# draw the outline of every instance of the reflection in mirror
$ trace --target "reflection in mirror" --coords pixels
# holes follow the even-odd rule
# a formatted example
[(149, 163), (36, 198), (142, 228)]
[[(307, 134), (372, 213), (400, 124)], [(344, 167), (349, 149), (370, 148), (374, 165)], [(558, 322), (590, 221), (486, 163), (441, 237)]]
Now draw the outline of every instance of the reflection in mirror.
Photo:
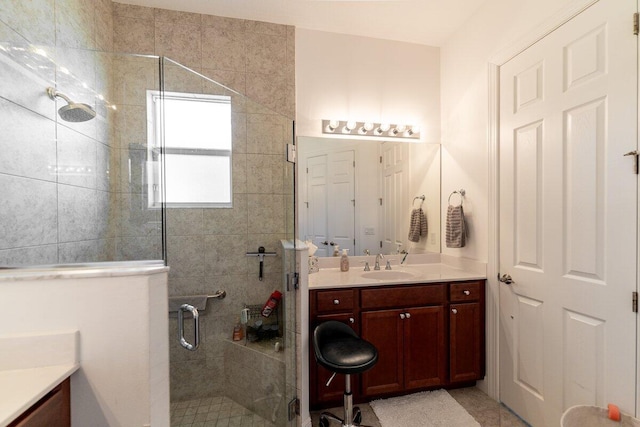
[[(349, 249), (349, 255), (362, 255), (368, 251), (372, 254), (391, 254), (406, 250), (410, 253), (440, 252), (440, 145), (402, 141), (373, 141), (369, 139), (350, 139), (307, 137), (300, 136), (297, 141), (298, 163), (298, 185), (297, 189), (299, 236), (300, 240), (311, 240), (318, 248), (316, 256), (333, 256), (343, 249)], [(422, 207), (427, 223), (427, 231), (418, 236), (417, 242), (408, 240), (412, 210)]]

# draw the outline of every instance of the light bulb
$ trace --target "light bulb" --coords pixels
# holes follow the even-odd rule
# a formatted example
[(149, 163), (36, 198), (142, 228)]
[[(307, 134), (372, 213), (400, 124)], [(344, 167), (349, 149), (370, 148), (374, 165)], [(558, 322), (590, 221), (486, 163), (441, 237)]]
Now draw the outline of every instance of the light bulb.
[(404, 133), (408, 136), (412, 136), (412, 135), (420, 133), (420, 127), (418, 126), (412, 126)]
[(349, 133), (352, 131), (356, 128), (357, 124), (355, 121), (349, 120), (351, 121), (347, 121), (345, 127), (344, 125), (343, 132), (345, 133)]
[(359, 134), (365, 135), (366, 134), (373, 129), (374, 126), (373, 123), (369, 122), (365, 122), (358, 130)]
[(401, 133), (405, 131), (406, 130), (406, 126), (404, 125), (397, 125), (396, 128), (397, 131)]
[(334, 132), (339, 126), (340, 122), (337, 120), (330, 120), (328, 124), (325, 129), (326, 129), (327, 132)]
[(375, 129), (374, 133), (377, 135), (381, 135), (389, 130), (390, 126), (389, 124), (381, 124)]

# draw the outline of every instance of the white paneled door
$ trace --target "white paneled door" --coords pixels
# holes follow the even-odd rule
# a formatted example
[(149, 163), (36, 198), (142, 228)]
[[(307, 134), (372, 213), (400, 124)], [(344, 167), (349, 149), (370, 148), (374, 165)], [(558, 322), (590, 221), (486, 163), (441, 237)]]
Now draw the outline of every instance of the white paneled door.
[(624, 412), (635, 414), (636, 392), (636, 315), (632, 310), (632, 294), (636, 289), (637, 241), (637, 176), (633, 169), (634, 158), (623, 154), (637, 149), (637, 38), (633, 33), (633, 15), (637, 8), (636, 0), (601, 0), (499, 68), (500, 69), (500, 275), (510, 275), (513, 283), (500, 282), (500, 399), (533, 427), (558, 426), (562, 412), (570, 406), (581, 404), (606, 406), (609, 401), (618, 404)]
[(302, 235), (311, 240), (318, 247), (317, 256), (332, 256), (337, 244), (340, 249), (348, 249), (350, 254), (354, 254), (355, 236), (354, 226), (355, 216), (355, 184), (354, 161), (355, 155), (353, 150), (339, 150), (308, 157), (306, 161), (306, 212), (303, 216), (304, 222), (301, 226)]
[(382, 192), (382, 211), (381, 220), (382, 240), (381, 253), (393, 254), (401, 247), (407, 237), (409, 212), (405, 211), (408, 198), (407, 190), (409, 183), (409, 172), (408, 149), (406, 142), (385, 142), (381, 144), (382, 180), (381, 188)]

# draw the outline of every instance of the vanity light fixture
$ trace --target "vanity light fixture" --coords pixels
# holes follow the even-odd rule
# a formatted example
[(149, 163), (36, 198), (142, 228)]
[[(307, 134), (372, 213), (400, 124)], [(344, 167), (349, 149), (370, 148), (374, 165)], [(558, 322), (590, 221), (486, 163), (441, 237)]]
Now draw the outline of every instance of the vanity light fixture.
[(412, 126), (383, 123), (349, 121), (329, 120), (322, 120), (322, 128), (324, 134), (348, 134), (364, 136), (380, 137), (420, 139), (420, 128), (417, 126)]

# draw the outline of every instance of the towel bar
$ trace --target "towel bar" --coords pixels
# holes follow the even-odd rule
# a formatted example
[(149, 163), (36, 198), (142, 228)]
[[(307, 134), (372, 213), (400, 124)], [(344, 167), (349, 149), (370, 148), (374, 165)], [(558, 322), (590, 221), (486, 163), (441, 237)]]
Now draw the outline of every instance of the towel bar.
[(456, 190), (451, 193), (448, 199), (448, 204), (451, 205), (451, 201), (450, 203), (451, 197), (455, 194), (459, 194), (460, 196), (460, 205), (464, 204), (463, 203), (463, 199), (466, 193), (467, 192), (463, 189), (459, 189), (461, 190)]
[(425, 195), (421, 195), (421, 196), (414, 197), (413, 201), (412, 202), (412, 206), (415, 201), (415, 200), (420, 199), (421, 201), (420, 206), (421, 208), (426, 198), (425, 199)]

